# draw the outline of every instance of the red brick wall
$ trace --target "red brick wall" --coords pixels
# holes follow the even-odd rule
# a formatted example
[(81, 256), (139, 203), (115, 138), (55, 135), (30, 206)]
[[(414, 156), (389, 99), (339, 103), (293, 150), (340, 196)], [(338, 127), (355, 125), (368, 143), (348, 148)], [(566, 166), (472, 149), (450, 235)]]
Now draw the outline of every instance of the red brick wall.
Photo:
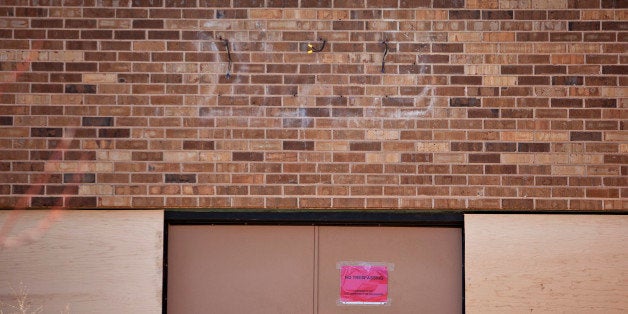
[[(217, 0), (63, 0), (3, 0), (0, 6), (0, 207), (121, 207), (454, 209), (553, 210), (626, 210), (628, 144), (626, 135), (628, 2), (620, 0)], [(227, 79), (228, 56), (222, 39), (228, 40), (232, 61), (231, 77)], [(308, 42), (318, 49), (326, 39), (324, 51), (307, 54)], [(385, 39), (389, 48), (382, 74)]]

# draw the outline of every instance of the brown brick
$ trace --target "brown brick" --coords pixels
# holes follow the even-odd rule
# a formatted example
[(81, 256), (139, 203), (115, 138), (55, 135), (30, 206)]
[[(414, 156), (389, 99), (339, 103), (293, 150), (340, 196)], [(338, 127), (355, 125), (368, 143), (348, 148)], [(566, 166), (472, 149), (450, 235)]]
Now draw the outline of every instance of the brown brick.
[(163, 20), (155, 19), (142, 19), (138, 20), (133, 20), (132, 23), (132, 28), (137, 29), (159, 29), (164, 28), (164, 22)]
[(449, 10), (449, 19), (454, 20), (465, 20), (480, 19), (481, 17), (481, 11), (477, 10)]
[(98, 132), (98, 137), (101, 138), (126, 138), (130, 137), (130, 129), (99, 129)]
[(232, 156), (232, 160), (235, 161), (263, 161), (264, 159), (264, 155), (263, 153), (249, 152), (233, 152)]
[(561, 32), (558, 32), (554, 33), (550, 33), (550, 41), (555, 42), (577, 42), (582, 41), (583, 35), (582, 37), (582, 33), (572, 32), (574, 33)]
[(42, 207), (44, 207), (63, 206), (63, 198), (61, 197), (32, 197), (31, 200), (31, 206), (35, 208)]
[(488, 152), (513, 152), (517, 150), (517, 144), (515, 143), (494, 142), (487, 142), (489, 143), (485, 143), (487, 153)]
[(163, 5), (163, 0), (132, 0), (132, 7), (162, 7)]
[(469, 154), (469, 162), (472, 163), (500, 163), (501, 159), (500, 154)]
[(572, 9), (598, 8), (600, 8), (600, 0), (568, 0), (568, 8)]
[(451, 98), (449, 102), (450, 107), (480, 107), (481, 103), (480, 99), (476, 98)]
[(573, 141), (601, 141), (602, 139), (602, 133), (600, 132), (580, 132), (572, 131), (570, 135), (570, 140)]
[(164, 182), (167, 183), (196, 183), (196, 174), (165, 174), (164, 177)]
[(286, 150), (314, 150), (314, 141), (283, 141), (283, 149)]
[(63, 183), (95, 183), (95, 174), (91, 173), (67, 173), (63, 175)]
[(451, 142), (450, 147), (451, 151), (482, 151), (483, 147), (482, 143), (478, 142)]

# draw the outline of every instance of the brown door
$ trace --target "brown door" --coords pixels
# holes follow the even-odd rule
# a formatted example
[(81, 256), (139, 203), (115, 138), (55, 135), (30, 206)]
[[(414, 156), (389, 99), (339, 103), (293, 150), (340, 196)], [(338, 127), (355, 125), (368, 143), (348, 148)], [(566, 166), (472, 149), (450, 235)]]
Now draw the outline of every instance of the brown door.
[[(169, 313), (462, 313), (462, 231), (458, 228), (388, 227), (246, 226), (175, 225), (168, 228), (168, 270), (167, 305)], [(387, 303), (379, 305), (357, 305), (340, 302), (340, 266), (361, 263), (385, 266), (388, 271)]]

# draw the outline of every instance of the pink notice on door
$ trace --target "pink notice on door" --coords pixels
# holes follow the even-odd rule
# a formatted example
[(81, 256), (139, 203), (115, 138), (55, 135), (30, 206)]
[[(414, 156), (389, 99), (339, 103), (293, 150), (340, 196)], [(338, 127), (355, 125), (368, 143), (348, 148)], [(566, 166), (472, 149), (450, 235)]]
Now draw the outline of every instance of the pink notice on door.
[(388, 303), (388, 267), (381, 265), (357, 264), (355, 265), (342, 265), (340, 268), (340, 303), (343, 304), (382, 305)]

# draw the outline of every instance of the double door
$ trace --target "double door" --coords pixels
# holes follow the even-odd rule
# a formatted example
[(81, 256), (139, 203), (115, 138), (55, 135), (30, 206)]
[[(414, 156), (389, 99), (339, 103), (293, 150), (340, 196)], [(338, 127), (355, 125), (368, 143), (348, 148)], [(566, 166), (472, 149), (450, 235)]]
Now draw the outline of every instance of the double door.
[[(433, 227), (356, 227), (334, 226), (262, 226), (240, 225), (170, 225), (168, 232), (167, 313), (462, 313), (463, 302), (462, 229)], [(384, 302), (345, 302), (341, 295), (341, 268), (347, 265), (369, 266), (375, 265), (387, 271)]]

